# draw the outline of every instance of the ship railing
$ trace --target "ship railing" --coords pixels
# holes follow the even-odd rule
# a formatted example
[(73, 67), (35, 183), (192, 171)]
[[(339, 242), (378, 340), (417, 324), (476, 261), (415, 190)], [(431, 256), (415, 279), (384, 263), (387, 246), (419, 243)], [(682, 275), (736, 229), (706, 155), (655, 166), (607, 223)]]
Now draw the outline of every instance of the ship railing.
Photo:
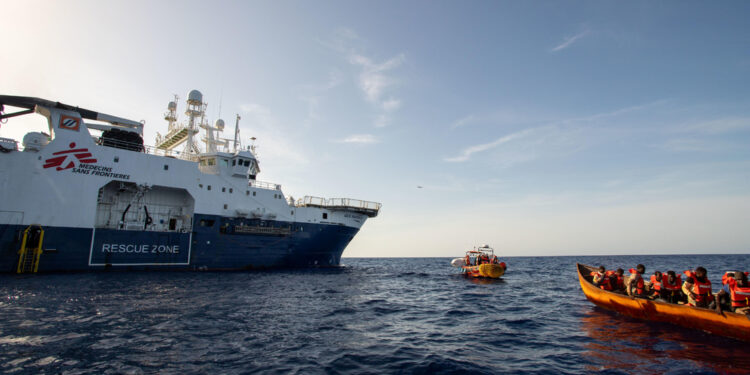
[(380, 203), (348, 198), (331, 198), (327, 199), (319, 197), (310, 196), (306, 196), (298, 200), (296, 205), (302, 207), (318, 207), (332, 209), (338, 209), (349, 210), (363, 213), (371, 217), (377, 216), (378, 213), (383, 204)]
[(249, 186), (262, 189), (272, 190), (276, 190), (280, 191), (281, 189), (281, 185), (279, 184), (272, 183), (254, 180), (250, 180), (252, 181), (249, 181)]
[(17, 141), (14, 140), (9, 138), (4, 138), (0, 137), (0, 151), (8, 150), (8, 152), (11, 151), (17, 151), (18, 149)]
[(160, 148), (154, 146), (114, 139), (108, 139), (104, 140), (99, 137), (94, 137), (97, 144), (105, 146), (128, 150), (139, 152), (143, 152), (148, 154), (168, 157), (177, 158), (185, 160), (196, 161), (198, 160), (198, 155), (194, 155), (189, 153), (179, 151)]

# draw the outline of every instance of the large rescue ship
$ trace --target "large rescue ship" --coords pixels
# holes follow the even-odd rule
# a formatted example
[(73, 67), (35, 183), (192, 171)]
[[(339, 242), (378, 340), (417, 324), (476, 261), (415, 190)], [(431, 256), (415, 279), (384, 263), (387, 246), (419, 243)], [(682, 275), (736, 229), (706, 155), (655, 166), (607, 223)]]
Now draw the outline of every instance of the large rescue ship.
[[(38, 114), (47, 118), (50, 133), (32, 132), (25, 135), (20, 146), (16, 140), (0, 137), (0, 272), (32, 273), (39, 272), (117, 270), (234, 270), (273, 267), (338, 266), (342, 253), (368, 218), (377, 216), (382, 204), (346, 198), (327, 199), (307, 196), (298, 200), (285, 196), (280, 185), (256, 180), (260, 170), (254, 147), (242, 148), (238, 139), (238, 115), (233, 140), (219, 138), (225, 123), (218, 119), (213, 125), (206, 121), (202, 94), (195, 89), (188, 94), (185, 124), (177, 121), (177, 97), (169, 103), (165, 118), (169, 123), (166, 135), (157, 135), (156, 147), (143, 144), (143, 123), (39, 98), (0, 95), (0, 121), (21, 115)], [(202, 130), (205, 147), (200, 147), (197, 139)]]

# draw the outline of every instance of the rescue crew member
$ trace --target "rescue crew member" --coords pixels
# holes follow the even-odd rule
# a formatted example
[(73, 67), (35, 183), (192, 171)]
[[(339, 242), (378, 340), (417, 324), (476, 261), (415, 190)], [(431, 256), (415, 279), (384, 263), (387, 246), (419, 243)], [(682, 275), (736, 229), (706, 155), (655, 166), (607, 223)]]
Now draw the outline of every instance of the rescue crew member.
[(499, 262), (498, 257), (495, 255), (493, 255), (491, 260), (491, 264), (498, 264)]
[(471, 259), (469, 255), (467, 254), (465, 257), (464, 261), (466, 266), (470, 266), (472, 265), (471, 263)]
[(604, 290), (612, 291), (613, 289), (610, 276), (612, 275), (606, 273), (606, 269), (603, 265), (598, 268), (598, 271), (590, 272), (593, 277), (593, 281), (594, 285)]
[(657, 270), (650, 278), (649, 285), (648, 283), (649, 289), (649, 294), (652, 299), (662, 298), (662, 293), (663, 289), (662, 286), (663, 280), (663, 276), (661, 272)]
[(684, 274), (688, 277), (682, 287), (682, 290), (688, 298), (688, 305), (697, 307), (712, 308), (711, 304), (714, 300), (712, 293), (711, 283), (707, 276), (707, 272), (705, 268), (701, 267), (697, 267), (694, 271), (685, 271)]
[(481, 254), (478, 258), (478, 265), (484, 264), (488, 264), (489, 262), (489, 258), (487, 254)]
[(676, 304), (680, 302), (684, 302), (684, 296), (681, 290), (682, 284), (681, 276), (676, 274), (674, 271), (670, 270), (665, 274), (663, 276), (662, 285), (661, 283), (662, 292), (661, 294), (663, 299), (668, 302)]
[[(725, 275), (726, 279), (723, 289), (718, 292), (716, 296), (719, 298), (728, 294), (731, 304), (731, 311), (737, 313), (748, 315), (750, 315), (750, 285), (748, 282), (748, 277), (746, 272), (736, 272), (730, 277), (726, 277), (729, 275)], [(716, 308), (717, 312), (721, 312), (722, 307), (720, 303), (716, 303)]]
[(648, 296), (646, 292), (646, 286), (642, 276), (645, 272), (645, 266), (641, 264), (638, 264), (635, 269), (629, 269), (631, 275), (625, 283), (627, 294), (631, 296), (643, 298), (647, 298)]

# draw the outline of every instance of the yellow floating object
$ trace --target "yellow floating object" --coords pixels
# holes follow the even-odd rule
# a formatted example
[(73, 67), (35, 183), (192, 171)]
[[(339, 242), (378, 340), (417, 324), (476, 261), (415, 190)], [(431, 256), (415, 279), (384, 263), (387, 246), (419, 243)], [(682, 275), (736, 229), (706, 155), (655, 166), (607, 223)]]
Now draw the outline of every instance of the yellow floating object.
[(483, 264), (478, 266), (480, 276), (484, 277), (493, 278), (498, 278), (503, 275), (505, 271), (505, 267), (498, 264)]

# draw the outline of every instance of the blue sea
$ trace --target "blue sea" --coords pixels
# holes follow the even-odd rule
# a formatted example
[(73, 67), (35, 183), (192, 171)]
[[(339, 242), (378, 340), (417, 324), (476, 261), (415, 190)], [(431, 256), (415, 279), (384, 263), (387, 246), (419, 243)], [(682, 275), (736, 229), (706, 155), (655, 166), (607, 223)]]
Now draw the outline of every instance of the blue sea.
[(198, 272), (53, 274), (45, 275), (0, 275), (0, 373), (95, 374), (243, 374), (247, 373), (310, 374), (400, 374), (607, 373), (749, 373), (750, 367), (748, 344), (690, 329), (638, 321), (597, 308), (585, 299), (576, 276), (575, 262), (625, 269), (644, 263), (648, 274), (655, 270), (682, 270), (703, 265), (717, 289), (724, 270), (750, 269), (750, 259), (745, 255), (534, 257), (503, 258), (509, 269), (503, 279), (491, 281), (465, 278), (449, 265), (450, 258), (377, 259), (344, 258), (340, 268), (223, 273)]

